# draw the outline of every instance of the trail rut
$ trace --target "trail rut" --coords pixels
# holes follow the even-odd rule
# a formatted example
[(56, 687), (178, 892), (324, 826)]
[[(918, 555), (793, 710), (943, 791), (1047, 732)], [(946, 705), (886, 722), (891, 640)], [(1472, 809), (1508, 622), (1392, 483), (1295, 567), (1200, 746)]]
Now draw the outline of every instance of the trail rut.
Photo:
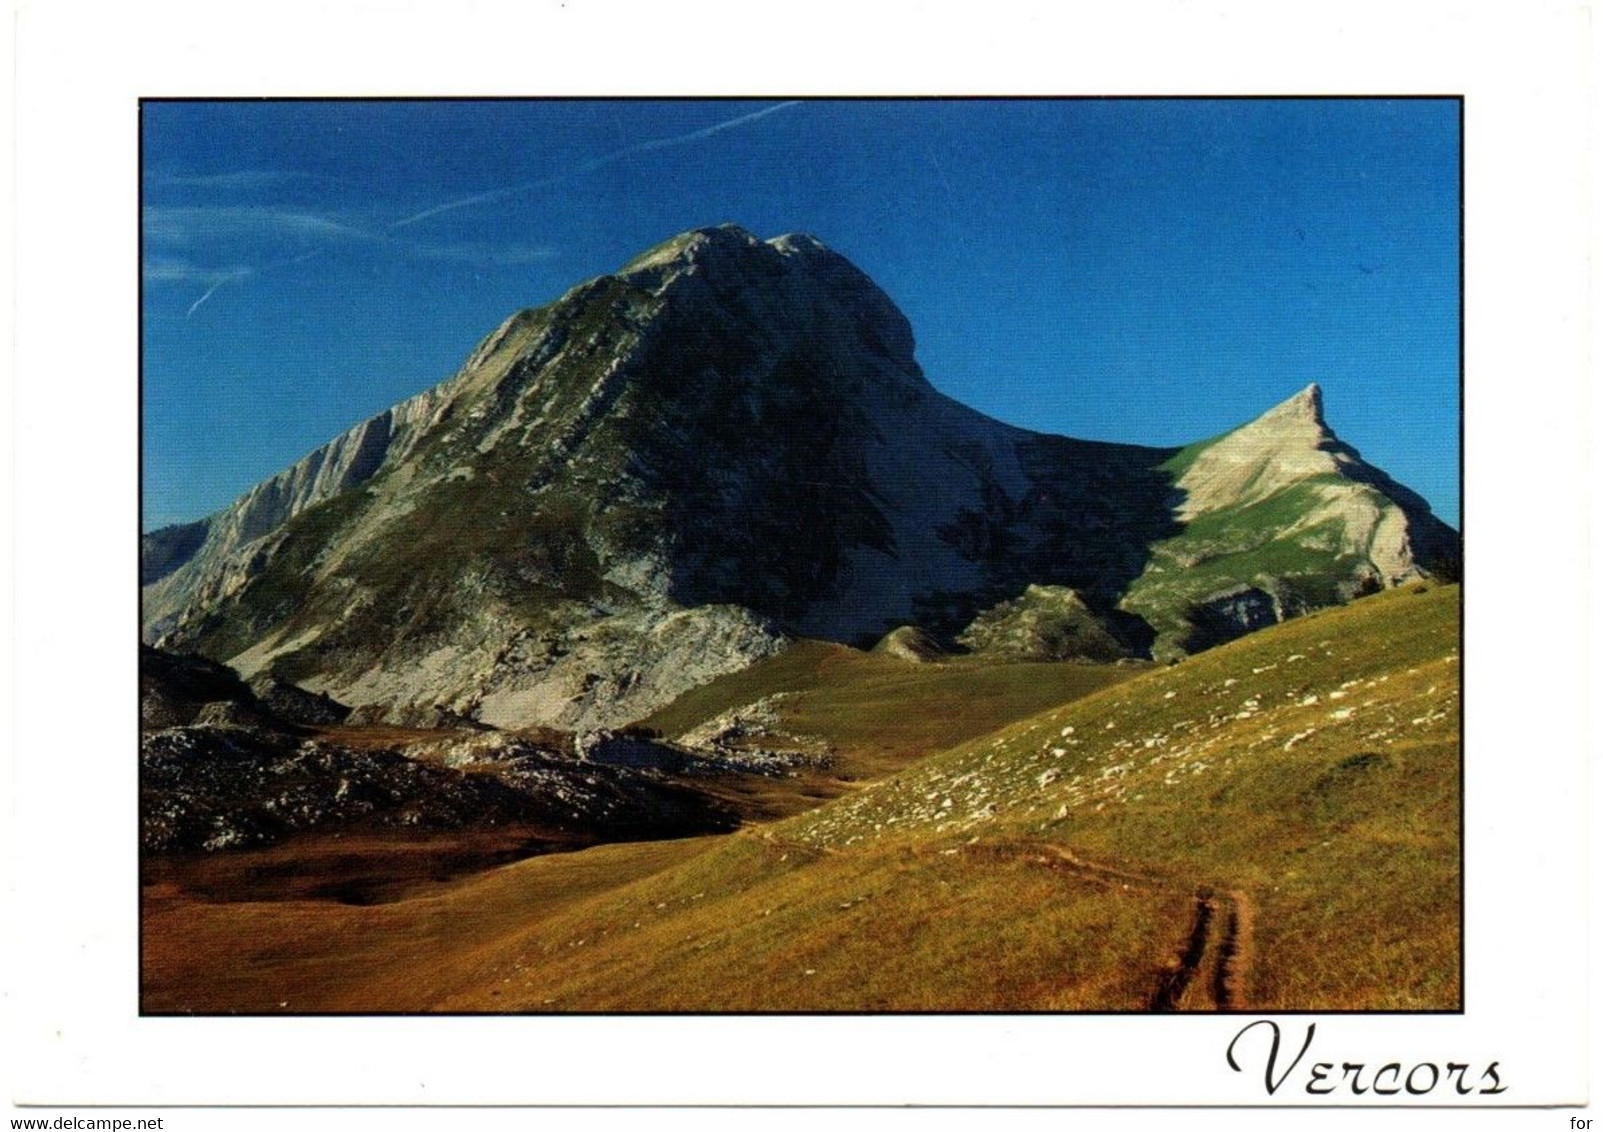
[[(997, 845), (963, 847), (972, 855), (1004, 856), (1023, 859), (1100, 884), (1168, 893), (1190, 892), (1194, 900), (1191, 921), (1178, 955), (1158, 971), (1146, 1007), (1153, 1012), (1192, 1012), (1247, 1010), (1250, 993), (1254, 904), (1243, 889), (1218, 890), (1207, 886), (1192, 886), (1175, 879), (1088, 860), (1058, 844), (1028, 843), (1009, 852)], [(756, 835), (772, 847), (804, 851), (815, 857), (840, 855), (837, 849), (782, 840), (766, 830)]]
[[(1231, 1011), (1245, 1008), (1248, 996), (1251, 965), (1253, 906), (1250, 897), (1241, 890), (1217, 891), (1208, 887), (1197, 887), (1193, 891), (1193, 911), (1190, 926), (1177, 958), (1160, 972), (1148, 1005), (1153, 1012), (1198, 1011)], [(1053, 867), (1063, 868), (1088, 879), (1165, 892), (1184, 890), (1189, 887), (1169, 878), (1136, 872), (1087, 860), (1058, 845), (1032, 845), (1033, 859)]]

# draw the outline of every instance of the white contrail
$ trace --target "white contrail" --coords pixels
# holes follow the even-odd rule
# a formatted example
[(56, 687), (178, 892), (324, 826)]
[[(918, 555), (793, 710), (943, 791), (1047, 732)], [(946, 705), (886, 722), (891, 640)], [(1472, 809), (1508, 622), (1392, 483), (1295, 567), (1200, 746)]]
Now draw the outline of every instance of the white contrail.
[[(206, 280), (210, 285), (206, 291), (190, 305), (185, 316), (186, 320), (192, 316), (198, 308), (208, 301), (223, 285), (230, 283), (240, 283), (259, 273), (259, 269), (241, 265), (226, 271), (209, 273)], [(304, 256), (291, 261), (282, 262), (297, 262), (310, 256)], [(268, 266), (270, 267), (282, 266), (281, 263)]]
[(679, 146), (707, 138), (724, 131), (740, 127), (799, 104), (798, 100), (790, 100), (685, 134), (649, 140), (620, 149), (543, 178), (499, 189), (487, 191), (440, 204), (393, 222), (390, 229), (405, 227), (443, 213), (495, 201), (554, 184), (605, 167), (634, 154)]
[[(608, 166), (633, 155), (689, 144), (751, 123), (799, 104), (799, 100), (790, 100), (683, 134), (647, 140), (605, 154), (543, 178), (448, 201), (390, 223), (385, 229), (364, 231), (320, 216), (258, 209), (192, 210), (243, 216), (293, 228), (309, 236), (337, 236), (385, 243), (384, 232), (406, 227), (443, 213), (491, 202), (558, 183)], [(324, 254), (329, 249), (322, 248), (257, 267), (244, 267), (212, 281), (210, 288), (187, 309), (186, 320), (224, 285), (283, 267), (300, 264)], [(185, 211), (167, 210), (175, 216)]]
[(214, 293), (228, 280), (220, 280), (215, 283), (198, 299), (189, 307), (186, 313), (186, 319), (193, 315), (197, 309), (213, 296)]
[(301, 264), (323, 255), (327, 249), (315, 249), (286, 259), (278, 260), (259, 267), (239, 266), (225, 273), (212, 276), (209, 289), (190, 305), (184, 317), (188, 319), (224, 285), (230, 283), (241, 283), (248, 279), (283, 267)]

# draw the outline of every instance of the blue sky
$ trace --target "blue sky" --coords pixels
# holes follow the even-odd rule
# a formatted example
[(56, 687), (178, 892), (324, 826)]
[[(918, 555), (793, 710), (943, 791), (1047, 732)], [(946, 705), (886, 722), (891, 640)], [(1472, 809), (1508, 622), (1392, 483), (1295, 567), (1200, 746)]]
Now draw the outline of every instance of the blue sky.
[(1317, 380), (1336, 431), (1458, 525), (1458, 103), (1449, 100), (1221, 101), (766, 101), (145, 103), (143, 121), (145, 529), (203, 516), (352, 424), (450, 375), (482, 336), (515, 309), (541, 304), (684, 229), (732, 220), (763, 237), (807, 231), (857, 262), (911, 319), (920, 363), (936, 387), (996, 418), (1043, 431), (1164, 446), (1224, 432)]

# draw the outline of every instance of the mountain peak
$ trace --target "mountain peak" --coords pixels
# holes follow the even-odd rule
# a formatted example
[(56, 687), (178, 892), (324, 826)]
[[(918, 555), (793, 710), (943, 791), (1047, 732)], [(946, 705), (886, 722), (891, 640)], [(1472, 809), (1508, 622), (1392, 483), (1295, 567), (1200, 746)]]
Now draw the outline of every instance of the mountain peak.
[(763, 241), (736, 223), (689, 229), (649, 249), (620, 268), (615, 277), (664, 299), (701, 322), (706, 334), (717, 325), (746, 327), (737, 334), (722, 336), (731, 341), (750, 336), (751, 327), (765, 327), (764, 337), (781, 327), (811, 326), (804, 337), (821, 342), (821, 337), (854, 338), (868, 344), (870, 353), (884, 355), (920, 390), (926, 385), (913, 360), (914, 340), (908, 320), (884, 291), (856, 265), (812, 235), (793, 231)]
[(656, 273), (662, 269), (677, 266), (682, 267), (722, 253), (737, 252), (764, 247), (763, 243), (741, 226), (731, 223), (690, 229), (669, 238), (633, 258), (617, 272), (620, 277), (629, 278)]
[(1321, 431), (1328, 430), (1323, 413), (1323, 397), (1321, 387), (1316, 383), (1311, 383), (1289, 398), (1277, 404), (1242, 428), (1256, 428), (1261, 425), (1278, 428), (1294, 428), (1298, 425), (1310, 425)]
[(1322, 391), (1317, 384), (1310, 384), (1296, 394), (1243, 425), (1201, 447), (1178, 483), (1187, 496), (1180, 513), (1187, 518), (1223, 506), (1239, 506), (1244, 502), (1265, 497), (1289, 485), (1316, 476), (1340, 473), (1357, 456), (1339, 442), (1324, 420)]
[(730, 221), (719, 224), (691, 229), (671, 239), (666, 243), (675, 244), (685, 249), (701, 250), (715, 248), (743, 249), (756, 247), (762, 242), (750, 232), (741, 226)]
[(656, 245), (632, 259), (618, 272), (619, 276), (631, 279), (659, 275), (665, 269), (683, 268), (716, 260), (751, 258), (758, 261), (772, 261), (777, 251), (779, 259), (828, 263), (848, 262), (814, 235), (792, 231), (763, 241), (739, 224), (726, 223), (686, 230)]
[(1319, 425), (1324, 425), (1324, 392), (1315, 381), (1295, 395), (1281, 402), (1277, 408), (1289, 415), (1296, 415)]

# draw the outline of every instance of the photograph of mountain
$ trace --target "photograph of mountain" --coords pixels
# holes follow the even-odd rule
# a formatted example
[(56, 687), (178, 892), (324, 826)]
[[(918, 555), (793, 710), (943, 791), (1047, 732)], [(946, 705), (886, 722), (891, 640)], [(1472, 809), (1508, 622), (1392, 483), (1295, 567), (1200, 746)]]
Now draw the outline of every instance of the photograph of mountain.
[(145, 101), (141, 106), (140, 1009), (147, 1014), (1459, 1011), (1462, 1007), (1461, 104), (1456, 98)]

